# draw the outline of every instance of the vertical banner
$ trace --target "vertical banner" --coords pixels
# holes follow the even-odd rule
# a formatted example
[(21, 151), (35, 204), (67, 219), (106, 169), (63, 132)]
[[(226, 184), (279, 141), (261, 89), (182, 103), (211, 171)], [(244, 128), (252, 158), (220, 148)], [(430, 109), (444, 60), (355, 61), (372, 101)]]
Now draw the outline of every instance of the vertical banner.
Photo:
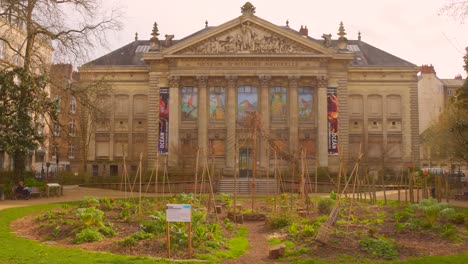
[(338, 155), (338, 107), (337, 88), (327, 88), (327, 105), (328, 127), (328, 155)]
[(165, 88), (160, 88), (159, 103), (159, 132), (158, 149), (159, 153), (164, 154), (168, 153), (169, 135), (169, 88), (163, 87)]

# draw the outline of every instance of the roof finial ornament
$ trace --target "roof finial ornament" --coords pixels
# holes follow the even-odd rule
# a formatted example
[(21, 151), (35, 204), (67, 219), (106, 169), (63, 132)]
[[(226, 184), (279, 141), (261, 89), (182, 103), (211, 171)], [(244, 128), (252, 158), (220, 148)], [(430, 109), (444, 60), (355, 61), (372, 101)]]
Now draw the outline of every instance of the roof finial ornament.
[(241, 13), (244, 15), (254, 15), (255, 13), (255, 9), (256, 9), (250, 2), (246, 2), (241, 8)]
[(205, 28), (208, 28), (208, 21), (206, 19), (205, 24)]
[(286, 20), (286, 27), (290, 28), (289, 27), (289, 20)]
[(138, 32), (136, 32), (135, 35), (135, 41), (138, 41)]
[(339, 30), (338, 34), (339, 38), (338, 39), (338, 45), (337, 43), (338, 49), (343, 50), (347, 50), (347, 46), (348, 42), (347, 38), (344, 36), (346, 35), (344, 27), (343, 22), (340, 22)]
[(159, 36), (159, 32), (157, 23), (155, 22), (153, 26), (152, 34), (151, 32), (152, 37), (150, 40), (150, 51), (159, 51), (160, 49), (160, 45), (158, 37)]
[(361, 41), (361, 33), (359, 30), (358, 35), (358, 41)]

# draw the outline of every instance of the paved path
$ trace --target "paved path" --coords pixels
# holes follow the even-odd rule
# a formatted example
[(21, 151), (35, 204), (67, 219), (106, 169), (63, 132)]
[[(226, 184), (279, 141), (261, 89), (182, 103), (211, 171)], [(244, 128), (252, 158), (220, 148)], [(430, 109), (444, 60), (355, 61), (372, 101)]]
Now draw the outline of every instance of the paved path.
[[(0, 211), (7, 208), (18, 207), (40, 204), (64, 202), (84, 200), (82, 199), (86, 196), (93, 196), (97, 198), (101, 198), (105, 197), (112, 198), (122, 198), (126, 196), (125, 192), (115, 190), (81, 187), (77, 185), (72, 185), (68, 186), (64, 186), (64, 195), (59, 197), (41, 198), (32, 198), (29, 200), (8, 200), (0, 201)], [(451, 199), (448, 204), (458, 207), (468, 208), (468, 201), (460, 201)], [(398, 200), (398, 192), (395, 190), (385, 192), (387, 195), (387, 199), (392, 200)], [(315, 196), (328, 197), (330, 194), (322, 193), (317, 194), (311, 194), (311, 196)], [(379, 200), (383, 199), (383, 192), (377, 192), (377, 197)], [(153, 193), (144, 193), (144, 196), (151, 197), (157, 196)], [(401, 198), (404, 202), (404, 190), (401, 193)], [(130, 197), (129, 192), (126, 197)], [(137, 193), (133, 193), (136, 197)]]
[[(72, 185), (68, 186), (64, 186), (64, 195), (59, 197), (41, 198), (32, 197), (31, 199), (27, 200), (8, 200), (0, 201), (0, 210), (7, 209), (5, 208), (19, 207), (40, 204), (55, 203), (62, 202), (66, 202), (83, 200), (85, 196), (93, 196), (97, 198), (101, 198), (105, 197), (112, 198), (122, 198), (126, 196), (125, 192), (114, 190), (91, 188), (81, 187), (77, 185)], [(144, 196), (149, 197), (156, 196), (151, 193), (146, 194), (145, 192)], [(126, 197), (131, 197), (129, 192)], [(138, 195), (134, 193), (135, 196)]]

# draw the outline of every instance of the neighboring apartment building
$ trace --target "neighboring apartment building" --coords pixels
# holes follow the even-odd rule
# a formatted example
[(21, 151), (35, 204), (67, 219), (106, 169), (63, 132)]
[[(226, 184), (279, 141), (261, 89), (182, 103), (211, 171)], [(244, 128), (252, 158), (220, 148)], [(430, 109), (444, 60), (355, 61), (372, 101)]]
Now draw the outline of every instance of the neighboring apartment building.
[[(450, 99), (456, 92), (456, 90), (462, 87), (465, 80), (458, 76), (453, 79), (441, 79), (437, 77), (434, 66), (430, 65), (423, 65), (421, 69), (421, 74), (418, 81), (419, 121), (419, 131), (421, 135), (434, 123), (438, 121), (438, 119), (450, 101)], [(446, 160), (432, 160), (428, 146), (421, 144), (421, 163), (422, 167), (439, 167), (448, 162)]]
[[(3, 0), (0, 0), (0, 13), (5, 14), (0, 17), (0, 69), (6, 69), (17, 66), (23, 66), (23, 60), (22, 56), (24, 52), (23, 48), (25, 39), (25, 24), (20, 21), (14, 19), (13, 15), (4, 12), (3, 5)], [(38, 41), (38, 45), (34, 47), (37, 57), (33, 60), (32, 64), (34, 72), (41, 73), (45, 70), (47, 71), (51, 61), (53, 49), (50, 41), (44, 41)], [(32, 150), (29, 152), (26, 170), (36, 170), (39, 168), (35, 168), (35, 162), (44, 159), (45, 154), (45, 150), (40, 149), (37, 151)], [(6, 152), (0, 149), (0, 170), (13, 170), (13, 160)], [(48, 133), (47, 128), (45, 128), (44, 133)]]
[[(72, 88), (73, 85), (76, 81), (76, 73), (73, 72), (73, 66), (70, 64), (55, 64), (51, 66), (50, 75), (50, 96), (57, 102), (58, 122), (53, 124), (52, 130), (50, 134), (48, 148), (48, 159), (51, 164), (56, 165), (58, 160), (59, 169), (65, 171), (72, 171), (76, 172), (80, 158), (79, 147), (79, 132), (78, 134), (80, 115), (80, 106), (78, 100)], [(54, 175), (57, 169), (53, 167), (52, 171)]]
[[(290, 153), (298, 153), (302, 148), (307, 151), (306, 161), (309, 170), (317, 165), (338, 171), (340, 154), (348, 164), (354, 164), (361, 146), (369, 167), (380, 170), (384, 159), (387, 166), (399, 171), (405, 163), (419, 163), (419, 139), (417, 75), (419, 67), (362, 41), (360, 36), (355, 40), (347, 40), (343, 25), (339, 26), (338, 35), (333, 41), (331, 35), (323, 34), (323, 40), (310, 37), (306, 26), (297, 31), (287, 25), (281, 26), (273, 24), (255, 15), (255, 7), (245, 4), (240, 16), (218, 26), (208, 26), (180, 40), (173, 39), (174, 35), (166, 35), (166, 40), (159, 40), (156, 26), (150, 40), (137, 40), (80, 67), (80, 77), (83, 82), (91, 82), (105, 77), (113, 87), (113, 93), (101, 99), (111, 106), (112, 111), (100, 119), (88, 156), (94, 175), (122, 174), (123, 156), (127, 157), (127, 166), (137, 167), (142, 152), (144, 169), (154, 169), (158, 151), (162, 163), (167, 157), (170, 170), (193, 172), (198, 148), (202, 150), (200, 157), (203, 163), (208, 155), (214, 162), (216, 171), (224, 175), (233, 175), (235, 164), (239, 163), (241, 176), (251, 176), (254, 160), (258, 161), (258, 175), (263, 175), (276, 164), (271, 142)], [(254, 144), (250, 131), (241, 124), (249, 112), (259, 112), (262, 124), (263, 138)], [(291, 163), (283, 162), (281, 167), (285, 168)]]

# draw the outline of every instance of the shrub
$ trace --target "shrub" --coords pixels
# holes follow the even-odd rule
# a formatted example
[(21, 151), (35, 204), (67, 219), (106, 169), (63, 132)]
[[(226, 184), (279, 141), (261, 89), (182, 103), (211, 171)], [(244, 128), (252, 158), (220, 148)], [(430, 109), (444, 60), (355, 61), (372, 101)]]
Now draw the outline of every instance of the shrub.
[(113, 228), (108, 226), (102, 226), (99, 228), (99, 232), (105, 236), (106, 237), (111, 237), (116, 235), (115, 229), (114, 231)]
[(318, 201), (318, 209), (321, 214), (328, 214), (332, 211), (334, 204), (335, 206), (335, 201), (329, 198), (323, 198)]
[(103, 209), (110, 210), (114, 209), (113, 208), (113, 204), (111, 199), (106, 197), (105, 197), (100, 200), (100, 203)]
[(135, 240), (132, 236), (128, 236), (130, 237), (127, 237), (120, 241), (118, 241), (115, 243), (123, 247), (133, 246), (137, 244), (137, 240)]
[(150, 215), (151, 220), (146, 220), (141, 222), (140, 225), (141, 230), (147, 233), (157, 234), (164, 233), (166, 229), (166, 218), (165, 214), (161, 211), (155, 211), (153, 215)]
[(94, 225), (99, 226), (99, 227), (103, 226), (104, 212), (100, 210), (93, 207), (89, 207), (87, 208), (78, 208), (77, 211), (77, 215), (86, 227), (88, 227)]
[(315, 237), (317, 233), (317, 229), (315, 229), (314, 225), (305, 224), (303, 227), (302, 231), (302, 235), (305, 237)]
[(103, 239), (103, 237), (102, 235), (97, 228), (86, 228), (82, 230), (76, 235), (76, 237), (73, 243), (79, 244), (87, 242), (90, 242), (99, 241)]
[(151, 238), (154, 236), (153, 234), (144, 232), (143, 231), (139, 231), (135, 233), (130, 236), (136, 240), (143, 240)]
[(291, 224), (292, 222), (292, 221), (291, 217), (287, 214), (279, 214), (271, 217), (269, 222), (270, 226), (277, 229), (285, 227)]
[(99, 200), (94, 197), (90, 196), (86, 196), (82, 202), (81, 201), (80, 207), (98, 207), (100, 203), (99, 204)]
[(376, 238), (378, 239), (370, 238), (369, 237), (364, 239), (359, 242), (360, 246), (361, 249), (365, 251), (374, 256), (382, 258), (388, 260), (392, 260), (397, 258), (398, 257), (398, 253), (395, 247), (394, 243), (393, 243), (387, 239), (383, 238)]

